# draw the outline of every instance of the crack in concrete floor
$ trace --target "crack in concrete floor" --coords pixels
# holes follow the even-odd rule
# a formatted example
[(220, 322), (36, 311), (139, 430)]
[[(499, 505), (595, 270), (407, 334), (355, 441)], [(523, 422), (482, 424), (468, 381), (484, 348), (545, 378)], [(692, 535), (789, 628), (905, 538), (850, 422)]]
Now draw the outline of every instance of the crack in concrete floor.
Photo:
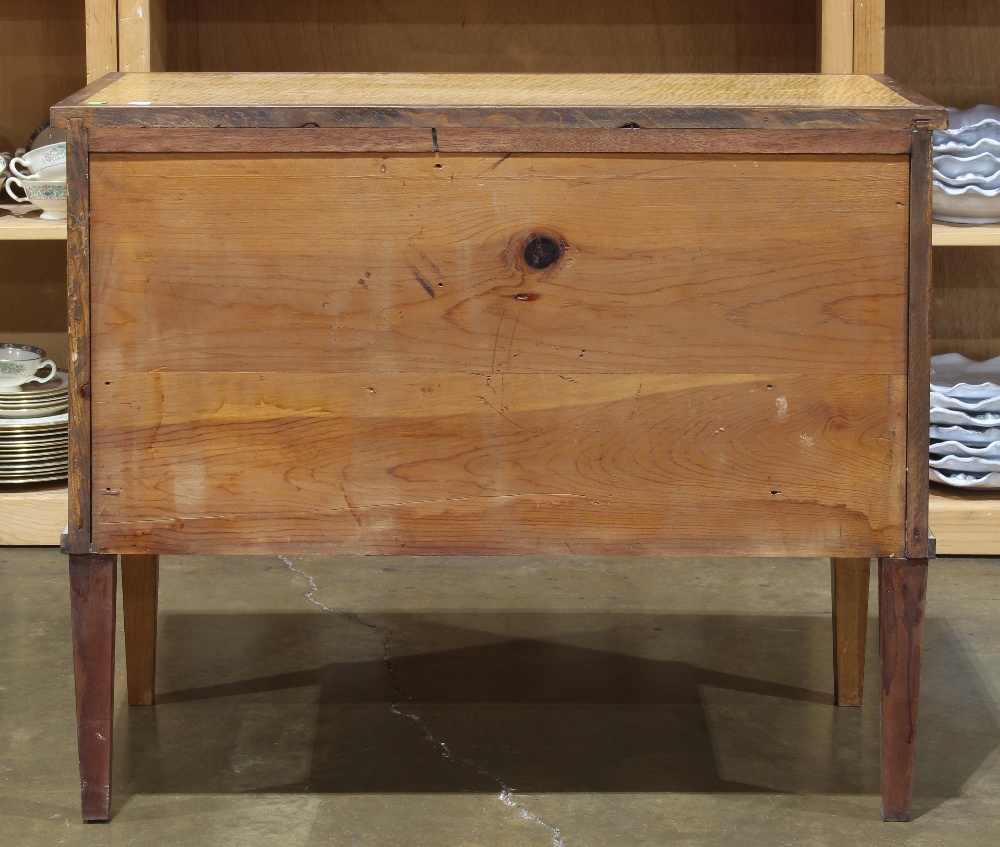
[(522, 819), (533, 822), (551, 831), (554, 847), (566, 847), (562, 831), (534, 814), (525, 806), (514, 799), (516, 790), (494, 774), (471, 760), (456, 758), (447, 743), (436, 738), (418, 715), (401, 709), (399, 704), (409, 699), (390, 654), (390, 645), (395, 631), (380, 625), (363, 620), (355, 613), (333, 609), (317, 599), (318, 584), (312, 575), (296, 567), (292, 559), (285, 556), (278, 556), (288, 570), (302, 577), (307, 581), (309, 588), (303, 595), (308, 601), (325, 611), (339, 616), (355, 624), (369, 629), (383, 637), (382, 661), (386, 668), (393, 685), (393, 699), (389, 705), (389, 711), (400, 717), (410, 720), (422, 733), (426, 741), (439, 752), (442, 757), (454, 764), (472, 771), (494, 782), (500, 789), (498, 798), (506, 807), (516, 810)]

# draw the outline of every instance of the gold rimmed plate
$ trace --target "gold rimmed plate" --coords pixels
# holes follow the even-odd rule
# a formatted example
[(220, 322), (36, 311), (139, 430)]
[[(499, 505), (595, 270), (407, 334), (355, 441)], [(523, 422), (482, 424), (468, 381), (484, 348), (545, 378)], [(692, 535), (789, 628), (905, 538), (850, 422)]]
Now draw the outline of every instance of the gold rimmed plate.
[(64, 451), (60, 453), (41, 455), (23, 455), (15, 457), (4, 456), (0, 456), (0, 470), (15, 470), (22, 466), (29, 465), (61, 464), (66, 465), (68, 461), (68, 454)]
[(15, 409), (44, 408), (61, 404), (68, 405), (68, 395), (62, 394), (49, 397), (44, 397), (36, 399), (19, 401), (5, 401), (0, 394), (0, 410)]
[(63, 403), (57, 403), (50, 406), (44, 406), (21, 409), (4, 408), (0, 407), (0, 418), (13, 419), (27, 419), (36, 418), (42, 415), (53, 415), (67, 410), (67, 404)]
[(30, 427), (37, 428), (54, 427), (68, 424), (68, 412), (63, 412), (57, 414), (33, 418), (17, 419), (0, 419), (0, 431), (7, 429), (22, 427)]
[(54, 473), (52, 474), (41, 474), (37, 476), (13, 479), (8, 479), (0, 474), (0, 485), (23, 485), (35, 483), (53, 482), (68, 479), (68, 473)]
[(17, 479), (24, 476), (34, 476), (40, 474), (67, 473), (69, 468), (66, 464), (56, 465), (40, 465), (33, 467), (29, 467), (9, 469), (0, 467), (0, 478)]
[(24, 441), (32, 442), (37, 441), (68, 441), (68, 432), (64, 428), (38, 432), (5, 432), (0, 429), (0, 444), (9, 444)]
[(67, 445), (57, 445), (53, 446), (44, 446), (40, 448), (21, 448), (13, 450), (8, 450), (0, 449), (0, 465), (10, 462), (32, 459), (33, 460), (38, 460), (49, 457), (61, 457), (65, 460), (68, 455), (68, 449)]
[(57, 370), (53, 378), (43, 383), (31, 382), (18, 386), (10, 391), (0, 392), (0, 399), (13, 401), (21, 398), (30, 399), (49, 397), (68, 392), (69, 378), (66, 370)]
[(43, 473), (66, 473), (68, 466), (64, 464), (60, 465), (40, 465), (36, 468), (19, 468), (8, 470), (4, 469), (0, 469), (0, 479), (19, 479), (23, 476), (36, 476)]
[(68, 434), (64, 432), (62, 433), (57, 432), (49, 434), (45, 434), (41, 437), (33, 436), (0, 437), (0, 451), (14, 449), (24, 446), (33, 446), (41, 448), (48, 446), (56, 447), (60, 444), (65, 445), (69, 442)]
[(15, 407), (19, 408), (24, 407), (51, 405), (59, 401), (68, 402), (68, 392), (61, 392), (53, 395), (44, 395), (36, 397), (15, 397), (13, 398), (9, 395), (0, 394), (0, 408)]

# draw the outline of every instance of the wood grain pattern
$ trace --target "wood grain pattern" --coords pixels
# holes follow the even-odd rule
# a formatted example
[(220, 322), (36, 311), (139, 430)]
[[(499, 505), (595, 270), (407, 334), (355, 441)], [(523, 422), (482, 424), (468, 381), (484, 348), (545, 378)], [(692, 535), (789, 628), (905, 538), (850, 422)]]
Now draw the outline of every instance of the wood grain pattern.
[[(86, 80), (84, 5), (77, 0), (47, 0), (27, 7), (14, 3), (0, 3), (0, 41), (4, 46), (0, 51), (0, 150), (11, 152), (25, 145), (34, 130), (46, 121), (50, 106), (84, 85)], [(4, 273), (14, 275), (20, 271), (15, 265), (5, 267)], [(5, 192), (1, 202), (9, 202)]]
[(60, 535), (66, 526), (67, 512), (67, 492), (64, 485), (60, 487), (31, 488), (27, 490), (3, 491), (0, 495), (0, 546), (57, 546), (60, 542)]
[(231, 549), (235, 537), (242, 552), (447, 553), (581, 553), (793, 555), (854, 554), (900, 549), (903, 487), (902, 377), (706, 376), (565, 374), (319, 374), (104, 373), (95, 396), (95, 545), (103, 551), (220, 552)]
[[(32, 215), (26, 216), (4, 214), (0, 219), (0, 241), (66, 240), (66, 222), (57, 220), (51, 221), (41, 219)], [(5, 258), (10, 258), (5, 253)]]
[(982, 247), (986, 246), (993, 247), (1000, 246), (1000, 224), (986, 224), (971, 226), (944, 222), (935, 220), (932, 227), (932, 244), (936, 247)]
[(853, 72), (854, 36), (854, 0), (820, 0), (821, 16), (819, 29), (820, 39), (818, 69), (822, 74), (849, 74)]
[(93, 83), (107, 74), (118, 70), (118, 0), (88, 0), (85, 4), (86, 26), (86, 37), (87, 83)]
[(834, 664), (834, 701), (839, 706), (861, 706), (863, 697), (868, 600), (870, 580), (870, 558), (835, 558), (831, 560)]
[(925, 123), (917, 122), (914, 129), (913, 151), (911, 155), (910, 204), (910, 258), (908, 367), (907, 506), (907, 557), (925, 559), (930, 555), (928, 523), (928, 476), (926, 472), (929, 444), (930, 341), (931, 235), (931, 132)]
[(43, 348), (60, 367), (66, 368), (68, 360), (68, 346), (66, 306), (66, 221), (37, 221), (36, 224), (55, 224), (55, 233), (62, 232), (62, 239), (5, 240), (0, 245), (0, 337)]
[(811, 72), (815, 70), (816, 7), (800, 0), (714, 0), (710, 4), (693, 0), (511, 0), (499, 3), (488, 0), (381, 0), (377, 3), (331, 3), (326, 0), (287, 0), (279, 5), (265, 0), (173, 0), (167, 5), (171, 70), (191, 72), (219, 70), (294, 71), (681, 72)]
[(116, 561), (114, 556), (90, 555), (70, 555), (69, 563), (78, 738), (80, 765), (82, 811), (84, 821), (106, 821), (110, 818), (112, 749), (115, 617), (116, 613)]
[(929, 525), (937, 540), (937, 554), (958, 556), (993, 555), (1000, 549), (1000, 493), (979, 492), (974, 499), (966, 493), (942, 486), (931, 486), (929, 497)]
[(885, 0), (854, 0), (854, 51), (853, 72), (861, 74), (882, 74), (885, 69)]
[(91, 366), (90, 239), (89, 216), (90, 211), (89, 178), (88, 131), (79, 119), (70, 120), (67, 137), (67, 177), (68, 181), (67, 262), (69, 348), (69, 429), (71, 434), (69, 450), (69, 480), (68, 552), (73, 553), (90, 552), (91, 522), (91, 462), (90, 378)]
[(118, 0), (118, 41), (119, 45), (118, 66), (124, 72), (149, 72), (163, 69), (165, 60), (164, 55), (166, 36), (166, 0)]
[(635, 124), (642, 127), (785, 128), (836, 129), (865, 128), (901, 129), (916, 119), (941, 121), (942, 110), (922, 104), (914, 105), (904, 94), (872, 77), (847, 75), (565, 74), (182, 74), (126, 74), (110, 81), (100, 94), (102, 105), (86, 105), (73, 98), (52, 107), (56, 124), (78, 115), (94, 126), (302, 127), (307, 125), (373, 127), (425, 126), (518, 127), (611, 127)]
[(155, 697), (155, 677), (157, 626), (159, 557), (155, 555), (122, 555), (121, 560), (121, 569), (128, 698), (129, 705), (153, 705)]
[(772, 74), (640, 74), (338, 73), (238, 73), (219, 72), (190, 74), (166, 73), (124, 74), (110, 81), (100, 93), (109, 107), (121, 107), (140, 100), (153, 106), (277, 108), (295, 106), (334, 106), (372, 108), (439, 106), (464, 107), (668, 107), (705, 110), (737, 106), (775, 111), (783, 108), (839, 110), (866, 109), (907, 109), (911, 100), (870, 76), (854, 75)]
[(915, 746), (927, 577), (928, 568), (926, 559), (883, 559), (879, 561), (881, 700), (881, 786), (883, 818), (888, 821), (909, 821), (912, 801)]
[[(118, 370), (269, 371), (357, 372), (360, 362), (373, 373), (455, 370), (466, 372), (765, 372), (895, 374), (905, 373), (907, 158), (479, 156), (137, 156), (94, 154), (91, 185), (96, 293), (95, 354), (105, 375)], [(524, 241), (534, 231), (565, 242), (563, 259), (537, 272), (523, 264)], [(260, 209), (264, 215), (220, 215), (220, 209)]]
[(975, 360), (984, 360), (1000, 355), (1000, 287), (995, 283), (1000, 276), (1000, 250), (993, 245), (985, 247), (949, 247), (933, 250), (932, 354), (936, 355), (951, 352), (957, 352)]
[(510, 130), (474, 129), (325, 129), (231, 129), (179, 128), (167, 133), (155, 128), (96, 128), (90, 131), (91, 152), (144, 153), (202, 153), (385, 152), (496, 153), (521, 152), (572, 153), (647, 153), (867, 154), (909, 154), (912, 131), (790, 130), (778, 133), (768, 130), (718, 130), (709, 134), (702, 130), (640, 129), (566, 129), (525, 132)]
[(939, 103), (964, 109), (980, 103), (996, 102), (997, 72), (995, 60), (997, 45), (997, 27), (1000, 22), (1000, 7), (995, 3), (968, 2), (956, 3), (951, 0), (884, 0), (886, 31), (886, 72)]

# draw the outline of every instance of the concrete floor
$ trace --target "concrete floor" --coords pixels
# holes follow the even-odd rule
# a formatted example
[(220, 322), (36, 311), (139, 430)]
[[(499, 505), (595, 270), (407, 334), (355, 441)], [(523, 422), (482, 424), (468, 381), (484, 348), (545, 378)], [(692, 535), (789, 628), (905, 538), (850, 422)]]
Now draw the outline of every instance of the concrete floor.
[(988, 560), (938, 559), (930, 576), (914, 817), (910, 824), (882, 824), (878, 804), (876, 638), (871, 620), (865, 708), (836, 710), (831, 704), (829, 570), (821, 560), (651, 560), (166, 558), (162, 570), (157, 707), (129, 709), (124, 703), (123, 657), (119, 638), (113, 822), (84, 826), (79, 817), (66, 561), (54, 549), (0, 549), (0, 844), (6, 845), (348, 845), (418, 847), (610, 847), (614, 845), (993, 845), (1000, 819), (1000, 566)]

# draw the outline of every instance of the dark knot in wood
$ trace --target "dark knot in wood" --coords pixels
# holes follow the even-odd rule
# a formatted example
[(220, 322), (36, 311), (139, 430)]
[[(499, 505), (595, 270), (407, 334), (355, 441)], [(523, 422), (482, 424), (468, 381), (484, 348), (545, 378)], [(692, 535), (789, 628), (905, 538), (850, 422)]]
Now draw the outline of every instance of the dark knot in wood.
[(522, 274), (537, 274), (543, 278), (558, 271), (561, 266), (561, 260), (567, 255), (568, 243), (557, 231), (542, 227), (537, 227), (514, 235), (508, 243), (504, 252), (505, 261), (514, 269)]
[(524, 262), (528, 269), (539, 270), (546, 269), (561, 259), (563, 254), (563, 246), (553, 238), (545, 235), (536, 234), (530, 237), (525, 245), (523, 252)]

